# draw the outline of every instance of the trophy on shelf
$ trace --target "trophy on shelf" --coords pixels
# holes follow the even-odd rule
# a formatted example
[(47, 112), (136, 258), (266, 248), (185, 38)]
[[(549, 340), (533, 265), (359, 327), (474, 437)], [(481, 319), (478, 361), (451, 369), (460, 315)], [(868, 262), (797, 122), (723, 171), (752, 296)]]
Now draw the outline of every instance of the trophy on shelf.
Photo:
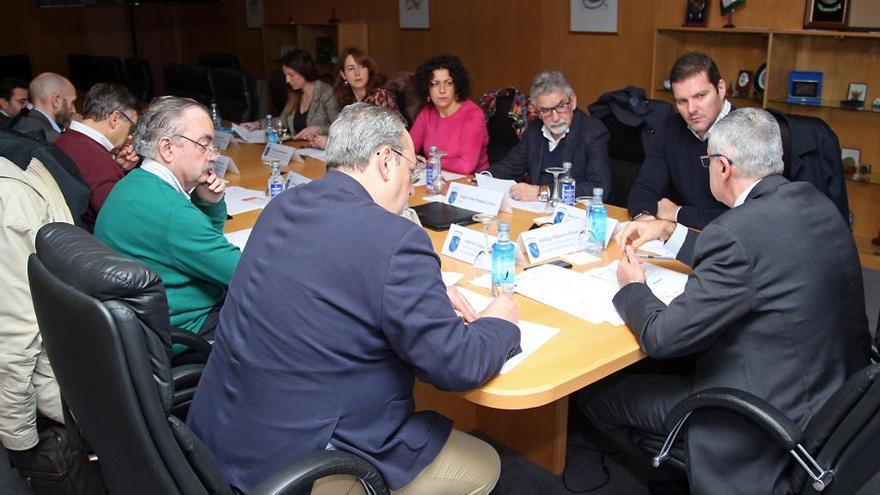
[(733, 23), (733, 14), (737, 7), (741, 6), (745, 4), (745, 0), (720, 0), (721, 8), (721, 12), (722, 16), (727, 16), (727, 23), (722, 27), (727, 28), (735, 28), (735, 25)]

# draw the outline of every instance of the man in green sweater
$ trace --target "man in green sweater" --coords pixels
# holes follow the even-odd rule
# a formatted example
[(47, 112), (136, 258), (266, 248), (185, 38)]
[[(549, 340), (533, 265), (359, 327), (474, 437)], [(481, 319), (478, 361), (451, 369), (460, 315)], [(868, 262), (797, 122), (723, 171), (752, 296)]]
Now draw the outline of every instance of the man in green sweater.
[(240, 250), (225, 239), (223, 232), (227, 211), (224, 196), (225, 182), (212, 172), (211, 162), (218, 155), (213, 143), (213, 124), (205, 107), (189, 98), (163, 97), (153, 101), (134, 131), (134, 150), (145, 159), (140, 167), (132, 171), (114, 186), (97, 218), (94, 235), (114, 250), (147, 264), (159, 274), (166, 287), (172, 325), (187, 331), (202, 334), (211, 341), (225, 293), (240, 258)]

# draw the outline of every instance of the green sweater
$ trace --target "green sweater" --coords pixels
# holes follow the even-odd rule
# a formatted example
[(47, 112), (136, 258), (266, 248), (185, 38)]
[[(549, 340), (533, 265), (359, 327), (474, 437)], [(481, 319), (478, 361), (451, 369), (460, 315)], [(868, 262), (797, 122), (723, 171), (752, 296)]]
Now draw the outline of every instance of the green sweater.
[(227, 213), (225, 200), (214, 204), (202, 203), (194, 194), (191, 201), (160, 178), (142, 169), (135, 169), (115, 185), (103, 206), (97, 219), (94, 233), (97, 238), (116, 251), (146, 264), (158, 273), (165, 285), (172, 325), (193, 333), (198, 332), (212, 308), (221, 303), (240, 257), (240, 250), (225, 239), (223, 231)]

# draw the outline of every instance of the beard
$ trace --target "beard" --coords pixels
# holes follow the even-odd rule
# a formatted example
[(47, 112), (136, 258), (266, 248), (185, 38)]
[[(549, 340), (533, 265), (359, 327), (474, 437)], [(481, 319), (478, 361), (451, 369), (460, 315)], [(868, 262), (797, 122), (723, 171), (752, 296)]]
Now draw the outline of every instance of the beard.
[(555, 135), (562, 135), (566, 133), (569, 129), (569, 123), (560, 121), (560, 122), (555, 123), (548, 125), (548, 129)]
[(68, 102), (64, 101), (61, 109), (56, 113), (55, 117), (55, 121), (58, 126), (63, 130), (67, 129), (70, 123), (72, 114), (74, 110), (72, 105), (68, 104)]

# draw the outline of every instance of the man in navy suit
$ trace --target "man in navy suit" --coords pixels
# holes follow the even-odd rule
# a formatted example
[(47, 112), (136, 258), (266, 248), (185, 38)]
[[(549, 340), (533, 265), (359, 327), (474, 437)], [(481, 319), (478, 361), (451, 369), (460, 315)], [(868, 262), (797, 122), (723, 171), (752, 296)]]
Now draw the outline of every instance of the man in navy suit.
[[(430, 493), (489, 494), (501, 473), (498, 455), (487, 443), (453, 429), (449, 419), (431, 411), (414, 412), (413, 389), (414, 377), (444, 390), (470, 390), (491, 379), (520, 344), (516, 308), (510, 296), (500, 296), (478, 317), (454, 290), (449, 295), (441, 279), (440, 262), (425, 231), (399, 215), (408, 203), (416, 162), (413, 144), (402, 119), (392, 111), (362, 103), (348, 106), (329, 129), (326, 176), (281, 194), (266, 207), (255, 226), (230, 287), (221, 315), (216, 341), (189, 414), (191, 427), (213, 453), (232, 484), (247, 493), (261, 480), (290, 461), (317, 450), (336, 449), (352, 452), (375, 465), (395, 494)], [(313, 493), (358, 493), (360, 485), (353, 478), (331, 477), (316, 484)]]

